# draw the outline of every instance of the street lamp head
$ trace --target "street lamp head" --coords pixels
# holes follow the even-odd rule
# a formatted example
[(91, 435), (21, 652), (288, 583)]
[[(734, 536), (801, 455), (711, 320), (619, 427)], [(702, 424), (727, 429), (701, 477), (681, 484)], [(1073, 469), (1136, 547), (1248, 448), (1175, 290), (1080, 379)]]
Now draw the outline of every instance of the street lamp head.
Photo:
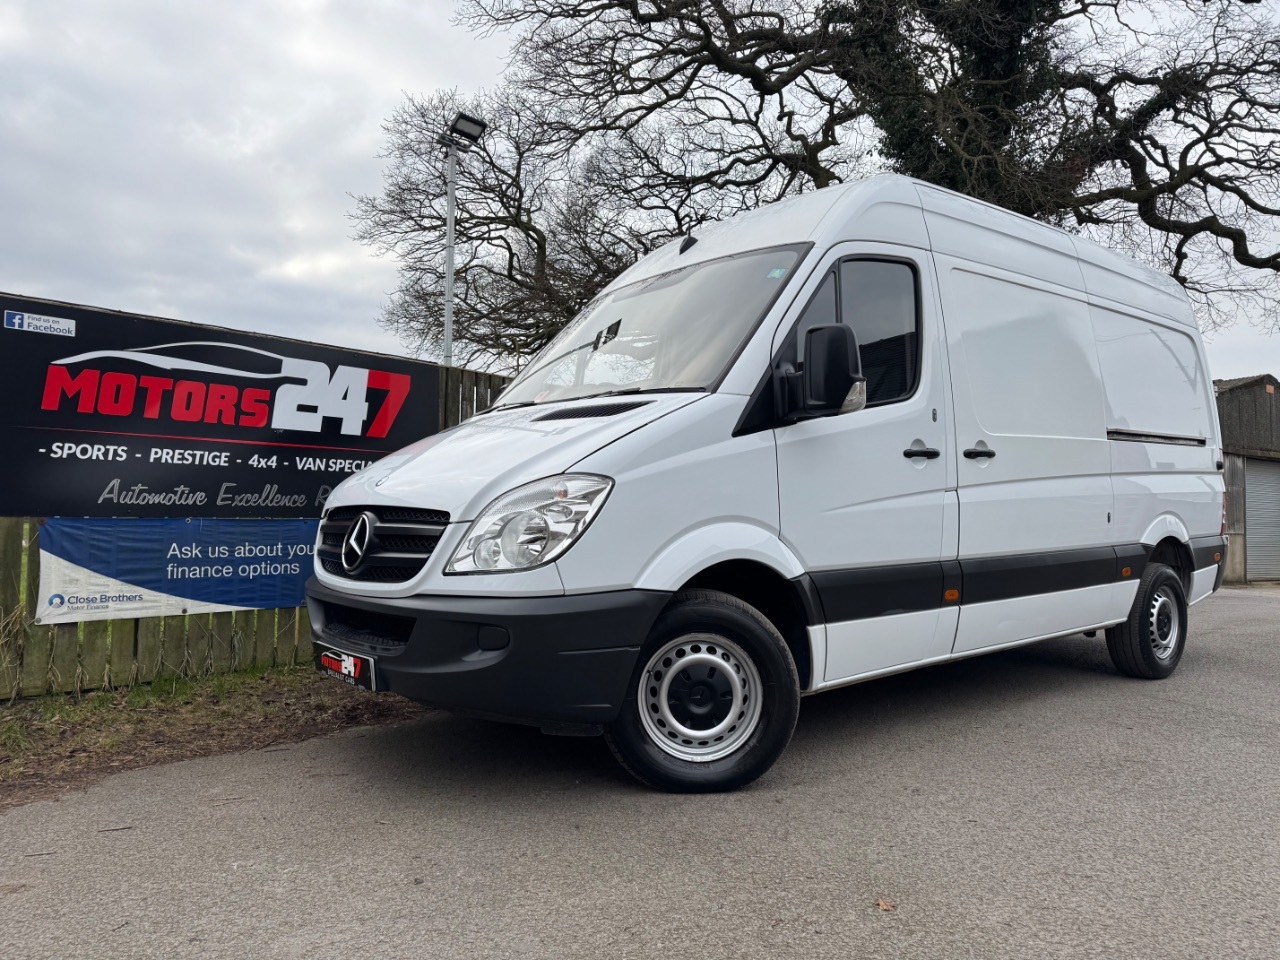
[(461, 112), (459, 112), (454, 119), (449, 131), (451, 135), (462, 138), (472, 143), (477, 143), (483, 135), (487, 127), (485, 122)]

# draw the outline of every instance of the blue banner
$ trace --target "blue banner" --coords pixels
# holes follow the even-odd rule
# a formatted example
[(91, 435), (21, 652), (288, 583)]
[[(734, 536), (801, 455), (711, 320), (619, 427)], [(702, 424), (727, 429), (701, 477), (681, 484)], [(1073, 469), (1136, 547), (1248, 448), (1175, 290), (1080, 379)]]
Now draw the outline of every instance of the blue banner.
[(83, 519), (51, 518), (40, 527), (41, 571), (41, 623), (174, 615), (241, 609), (263, 609), (298, 606), (304, 602), (304, 583), (310, 574), (318, 520), (133, 519)]

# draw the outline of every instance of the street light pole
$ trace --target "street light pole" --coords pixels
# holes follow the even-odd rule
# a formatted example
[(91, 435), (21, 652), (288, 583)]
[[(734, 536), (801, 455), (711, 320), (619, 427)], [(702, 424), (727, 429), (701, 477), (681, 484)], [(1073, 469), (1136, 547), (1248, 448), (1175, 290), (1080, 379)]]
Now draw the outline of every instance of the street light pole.
[(444, 291), (444, 321), (443, 366), (453, 366), (453, 315), (455, 252), (456, 187), (458, 156), (460, 152), (467, 152), (478, 142), (488, 125), (482, 121), (459, 111), (447, 132), (441, 132), (436, 141), (446, 149), (447, 165), (446, 175), (447, 185), (445, 266)]
[(453, 312), (455, 253), (455, 198), (457, 159), (457, 145), (451, 141), (447, 147), (447, 187), (445, 271), (444, 290), (444, 328), (443, 361), (444, 367), (452, 366), (453, 338)]

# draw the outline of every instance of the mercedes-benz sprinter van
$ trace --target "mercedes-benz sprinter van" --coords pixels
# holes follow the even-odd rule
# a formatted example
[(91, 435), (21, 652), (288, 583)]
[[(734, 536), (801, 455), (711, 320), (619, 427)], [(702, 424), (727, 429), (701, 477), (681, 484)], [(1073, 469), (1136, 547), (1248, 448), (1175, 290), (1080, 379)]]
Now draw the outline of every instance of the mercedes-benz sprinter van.
[(885, 176), (807, 194), (711, 225), (640, 260), (589, 304), (510, 385), (492, 409), (375, 463), (338, 486), (325, 507), (308, 598), (318, 668), (350, 682), (454, 710), (538, 725), (551, 733), (604, 734), (618, 760), (646, 784), (690, 792), (734, 788), (756, 779), (778, 759), (793, 732), (801, 696), (901, 671), (1050, 638), (1102, 630), (1117, 670), (1137, 678), (1166, 678), (1178, 665), (1188, 636), (1188, 607), (1219, 587), (1224, 561), (1222, 451), (1204, 348), (1185, 293), (1169, 277), (1062, 231), (908, 178)]

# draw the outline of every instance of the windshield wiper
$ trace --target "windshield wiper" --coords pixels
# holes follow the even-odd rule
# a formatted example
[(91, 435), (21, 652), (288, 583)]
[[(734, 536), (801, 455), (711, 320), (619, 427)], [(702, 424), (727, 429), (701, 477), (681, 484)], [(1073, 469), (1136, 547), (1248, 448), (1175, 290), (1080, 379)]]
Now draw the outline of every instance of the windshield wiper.
[(482, 412), (491, 413), (503, 410), (516, 409), (529, 406), (536, 405), (537, 401), (527, 400), (529, 401), (519, 401), (493, 406)]
[(503, 410), (555, 403), (566, 403), (586, 399), (615, 396), (654, 393), (699, 392), (707, 393), (707, 388), (691, 386), (673, 387), (641, 387), (623, 388), (570, 397), (556, 398), (538, 401), (530, 400), (513, 402), (492, 407), (483, 412), (487, 414)]
[(708, 392), (706, 387), (682, 386), (680, 387), (644, 387), (622, 388), (594, 393), (563, 398), (547, 402), (569, 402), (578, 400), (626, 395), (657, 393), (698, 392)]

